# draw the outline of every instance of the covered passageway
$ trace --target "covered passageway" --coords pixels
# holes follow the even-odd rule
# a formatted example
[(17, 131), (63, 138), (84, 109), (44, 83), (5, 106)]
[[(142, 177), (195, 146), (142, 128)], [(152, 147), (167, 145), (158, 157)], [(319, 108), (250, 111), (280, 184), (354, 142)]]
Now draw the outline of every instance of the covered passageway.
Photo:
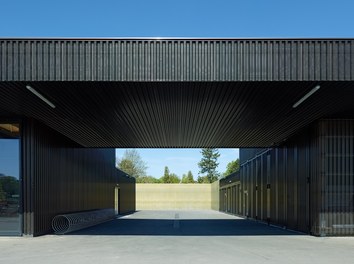
[[(285, 197), (290, 194), (288, 211), (279, 215), (282, 204), (279, 191), (268, 194), (280, 201), (272, 207), (275, 217), (262, 216), (263, 220), (274, 219), (274, 223), (287, 224), (301, 206), (307, 205), (309, 213), (299, 229), (318, 235), (328, 232), (335, 235), (334, 226), (345, 225), (346, 234), (353, 234), (353, 212), (350, 208), (354, 190), (353, 183), (354, 168), (350, 163), (354, 154), (353, 137), (354, 104), (354, 39), (56, 39), (0, 39), (0, 139), (8, 137), (20, 141), (20, 151), (17, 155), (19, 170), (17, 177), (20, 185), (18, 204), (21, 217), (20, 233), (36, 235), (50, 232), (50, 221), (56, 213), (114, 207), (114, 194), (117, 184), (121, 185), (120, 199), (125, 201), (122, 205), (125, 211), (134, 211), (134, 180), (114, 168), (114, 148), (195, 148), (208, 147), (231, 148), (256, 148), (291, 151), (275, 154), (254, 165), (247, 163), (260, 153), (245, 157), (241, 175), (242, 197), (254, 195), (260, 183), (251, 184), (254, 170), (261, 170), (273, 181), (262, 180), (262, 195), (267, 195), (265, 189), (298, 179), (298, 189), (280, 193)], [(332, 217), (333, 212), (341, 211), (342, 204), (323, 204), (331, 197), (337, 197), (343, 182), (346, 186), (340, 199), (346, 199), (345, 222)], [(260, 218), (259, 214), (250, 214), (258, 203), (244, 200), (240, 214)], [(19, 128), (20, 132), (15, 135), (1, 123)], [(317, 193), (301, 202), (297, 199), (305, 193)], [(332, 164), (324, 170), (323, 154)], [(291, 166), (279, 166), (286, 159)], [(291, 228), (298, 229), (297, 223), (292, 223)], [(282, 177), (287, 169), (290, 176)], [(299, 163), (309, 166), (298, 168)], [(320, 196), (327, 192), (329, 196)]]

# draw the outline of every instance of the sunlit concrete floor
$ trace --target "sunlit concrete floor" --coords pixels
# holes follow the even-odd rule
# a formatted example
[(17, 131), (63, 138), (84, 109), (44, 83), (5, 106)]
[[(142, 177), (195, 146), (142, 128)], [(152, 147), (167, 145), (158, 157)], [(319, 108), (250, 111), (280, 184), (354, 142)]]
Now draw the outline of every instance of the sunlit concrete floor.
[(140, 211), (97, 226), (62, 236), (48, 235), (34, 238), (22, 237), (0, 237), (0, 263), (100, 263), (165, 263), (275, 263), (354, 263), (354, 237), (336, 238), (318, 238), (268, 226), (264, 224), (213, 211)]

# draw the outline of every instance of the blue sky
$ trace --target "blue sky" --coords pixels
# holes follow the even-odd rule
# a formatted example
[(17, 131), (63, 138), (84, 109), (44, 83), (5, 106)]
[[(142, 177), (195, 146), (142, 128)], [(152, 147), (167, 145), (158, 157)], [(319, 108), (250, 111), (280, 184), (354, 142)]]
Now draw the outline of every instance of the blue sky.
[(7, 139), (1, 139), (0, 137), (0, 174), (2, 174), (19, 178), (19, 140)]
[(47, 37), (156, 37), (353, 37), (354, 15), (353, 17), (354, 1), (350, 0), (298, 0), (294, 1), (278, 0), (220, 0), (216, 1), (198, 0), (143, 0), (139, 1), (105, 0), (98, 1), (82, 0), (62, 0), (58, 1), (38, 0), (1, 0), (0, 36)]
[[(148, 0), (135, 1), (103, 0), (99, 1), (81, 0), (62, 0), (58, 1), (38, 0), (2, 0), (1, 5), (0, 26), (0, 37), (171, 37), (233, 37), (237, 38), (248, 37), (264, 37), (272, 38), (276, 37), (293, 38), (309, 37), (316, 38), (326, 38), (354, 37), (354, 0), (339, 0), (335, 1), (321, 0), (298, 0), (294, 1), (278, 0), (220, 0), (216, 1), (196, 0)], [(149, 169), (148, 173), (157, 176), (162, 175), (164, 165), (170, 166), (171, 172), (181, 175), (191, 169), (196, 177), (198, 171), (197, 164), (201, 156), (197, 149), (180, 150), (145, 150), (139, 150), (143, 159), (148, 163)], [(227, 162), (237, 158), (237, 150), (233, 149), (221, 150), (221, 155), (219, 171), (224, 172)]]
[[(168, 166), (171, 173), (176, 173), (180, 178), (184, 174), (191, 170), (195, 179), (197, 179), (199, 170), (198, 163), (202, 157), (201, 152), (200, 154), (201, 149), (137, 149), (142, 159), (142, 160), (146, 162), (148, 167), (147, 171), (147, 175), (153, 176), (159, 178), (163, 175), (165, 166)], [(227, 163), (238, 158), (239, 154), (239, 149), (219, 149), (220, 156), (218, 160), (219, 164), (218, 171), (221, 173), (225, 172)], [(120, 159), (123, 155), (125, 149), (116, 149), (116, 156)]]

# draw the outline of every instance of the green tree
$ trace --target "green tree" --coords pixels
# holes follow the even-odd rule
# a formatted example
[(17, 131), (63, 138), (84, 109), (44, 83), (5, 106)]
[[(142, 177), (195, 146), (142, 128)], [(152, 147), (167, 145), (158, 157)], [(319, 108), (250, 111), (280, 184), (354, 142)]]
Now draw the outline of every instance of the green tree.
[(161, 182), (164, 183), (169, 183), (169, 176), (170, 174), (169, 169), (166, 165), (164, 169), (164, 174), (161, 178)]
[(185, 173), (182, 178), (182, 183), (193, 183), (195, 182), (193, 176), (192, 172), (190, 171), (188, 171), (187, 176)]
[(1, 182), (0, 183), (0, 201), (4, 201), (6, 197), (5, 196), (5, 192), (3, 190)]
[(181, 181), (181, 180), (176, 174), (172, 173), (169, 175), (169, 180), (170, 182), (168, 183), (180, 183)]
[(200, 174), (206, 174), (207, 179), (209, 183), (211, 183), (215, 181), (219, 178), (219, 174), (216, 169), (217, 168), (219, 164), (217, 160), (220, 156), (218, 149), (214, 148), (205, 148), (201, 150), (202, 158), (198, 165), (200, 169)]
[(232, 161), (227, 164), (226, 170), (223, 175), (226, 176), (227, 176), (233, 173), (238, 171), (240, 166), (240, 164), (239, 159), (235, 159), (237, 160)]
[(187, 183), (187, 176), (188, 175), (184, 174), (183, 173), (181, 183)]
[(161, 183), (161, 180), (156, 178), (152, 176), (144, 176), (137, 178), (136, 182), (139, 183)]
[(131, 176), (135, 177), (137, 180), (139, 177), (143, 177), (146, 176), (146, 171), (147, 167), (145, 162), (141, 159), (140, 155), (137, 150), (133, 149), (127, 149), (124, 153), (122, 159), (119, 159), (117, 163), (117, 167)]
[(164, 174), (160, 179), (161, 182), (164, 183), (180, 183), (180, 179), (176, 174), (172, 173), (170, 173), (169, 169), (166, 165), (164, 169)]
[(210, 182), (207, 176), (198, 176), (197, 182), (200, 183), (210, 183)]
[(19, 195), (19, 180), (12, 176), (1, 176), (0, 179), (0, 184), (2, 187), (2, 191), (3, 195), (7, 198), (11, 197), (14, 195)]
[(191, 171), (188, 171), (187, 177), (188, 183), (194, 183), (194, 179), (193, 175)]

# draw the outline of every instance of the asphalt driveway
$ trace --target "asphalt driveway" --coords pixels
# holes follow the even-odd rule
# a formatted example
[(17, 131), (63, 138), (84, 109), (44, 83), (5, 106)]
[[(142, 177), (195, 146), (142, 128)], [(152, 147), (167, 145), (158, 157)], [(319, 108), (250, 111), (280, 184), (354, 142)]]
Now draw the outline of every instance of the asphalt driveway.
[(0, 263), (86, 263), (152, 263), (156, 264), (165, 263), (171, 264), (176, 263), (308, 263), (353, 263), (354, 257), (354, 238), (350, 237), (342, 238), (318, 238), (290, 231), (268, 226), (264, 224), (213, 211), (140, 211), (97, 226), (62, 236), (50, 235), (33, 238), (25, 237), (0, 237)]

